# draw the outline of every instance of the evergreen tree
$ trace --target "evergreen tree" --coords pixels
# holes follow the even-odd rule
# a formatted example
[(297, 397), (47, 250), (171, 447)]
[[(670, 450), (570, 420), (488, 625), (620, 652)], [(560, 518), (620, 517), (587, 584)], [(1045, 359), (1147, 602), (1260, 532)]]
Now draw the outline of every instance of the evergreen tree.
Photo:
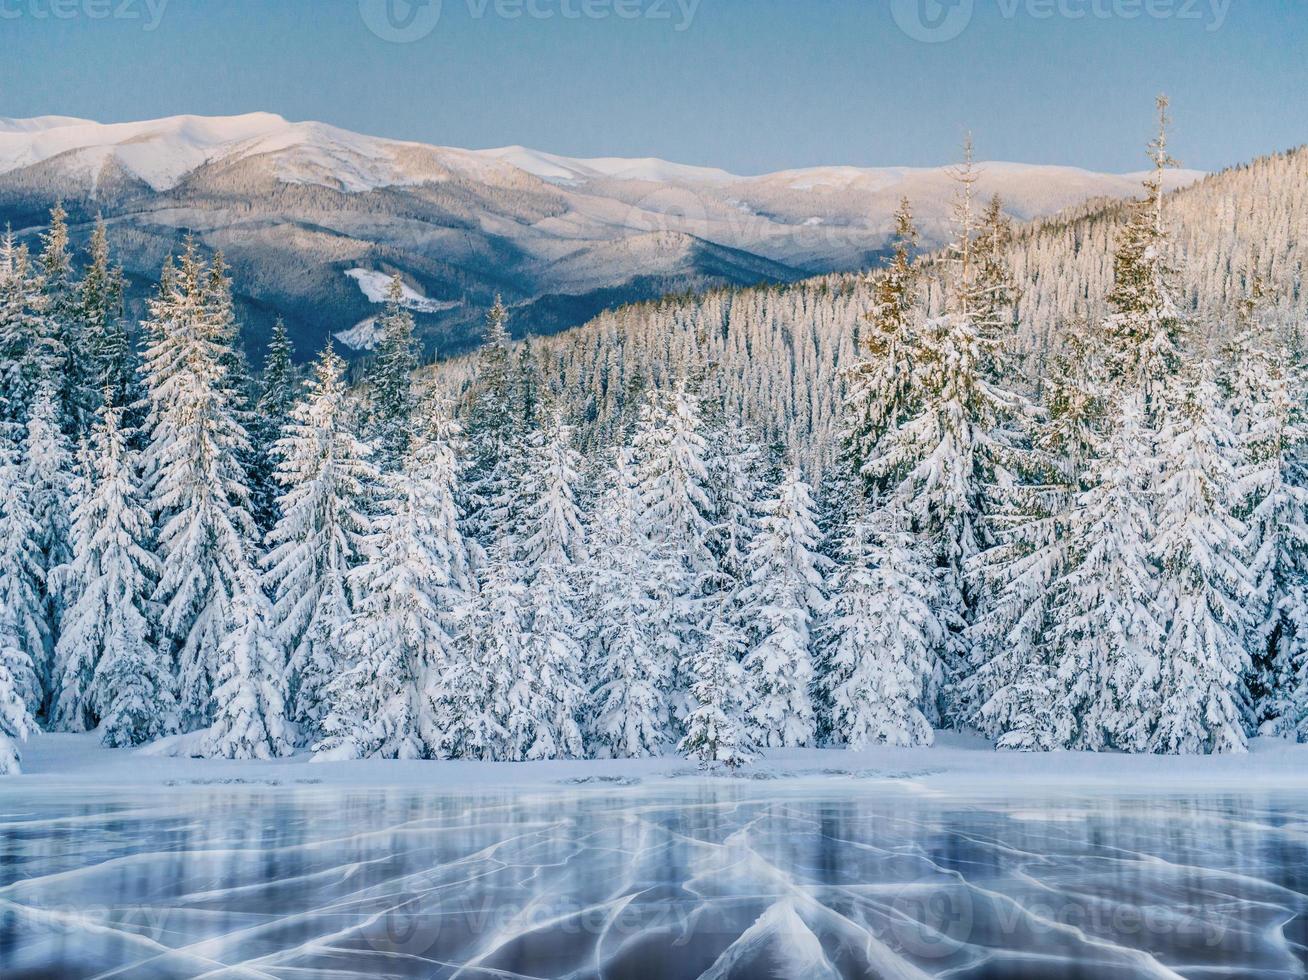
[(37, 728), (28, 708), (23, 689), (27, 682), (23, 679), (32, 672), (23, 637), (14, 615), (14, 610), (0, 604), (0, 775), (14, 775), (21, 771), (21, 757), (15, 742), (25, 740)]
[(1298, 675), (1303, 671), (1308, 640), (1308, 491), (1305, 487), (1305, 448), (1308, 436), (1296, 407), (1303, 404), (1299, 382), (1285, 370), (1291, 355), (1264, 322), (1262, 284), (1255, 273), (1247, 300), (1242, 304), (1235, 333), (1227, 346), (1223, 387), (1236, 438), (1236, 514), (1249, 528), (1244, 543), (1254, 593), (1247, 644), (1254, 660), (1250, 684), (1256, 723), (1264, 734), (1297, 737), (1308, 703), (1298, 700)]
[(39, 261), (43, 290), (46, 296), (45, 329), (40, 341), (40, 356), (44, 366), (43, 381), (54, 388), (59, 425), (81, 429), (96, 396), (89, 376), (87, 352), (79, 308), (79, 289), (75, 279), (65, 210), (59, 202), (50, 211), (50, 224), (41, 237), (42, 246)]
[(326, 710), (325, 689), (343, 664), (342, 644), (352, 613), (349, 573), (359, 562), (369, 525), (365, 511), (366, 495), (377, 477), (368, 460), (372, 449), (353, 435), (344, 363), (328, 345), (315, 365), (304, 401), (292, 408), (280, 439), (273, 446), (272, 455), (279, 461), (276, 477), (285, 490), (277, 503), (281, 516), (268, 536), (264, 582), (273, 598), (271, 625), (277, 642), (289, 659), (289, 698), (291, 715), (306, 740), (317, 739)]
[(706, 465), (707, 471), (706, 491), (709, 501), (710, 549), (721, 572), (723, 588), (733, 588), (743, 582), (747, 574), (747, 553), (756, 530), (758, 502), (765, 488), (761, 471), (764, 466), (764, 455), (738, 422), (730, 421), (719, 403), (713, 406), (714, 410), (705, 432), (707, 447)]
[(85, 487), (74, 512), (74, 557), (66, 572), (77, 600), (66, 612), (56, 650), (56, 661), (61, 667), (52, 719), (63, 730), (85, 731), (103, 722), (106, 745), (135, 745), (166, 733), (176, 724), (171, 672), (156, 649), (150, 600), (159, 565), (150, 550), (151, 524), (141, 499), (135, 455), (122, 428), (122, 410), (106, 403), (99, 409), (92, 435), (94, 450)]
[(514, 383), (510, 354), (510, 338), (506, 327), (507, 311), (498, 297), (488, 316), (483, 342), (477, 354), (475, 376), (466, 411), (469, 458), (465, 507), (470, 536), (480, 549), (488, 548), (510, 524), (508, 499), (519, 474), (520, 442), (524, 432), (520, 413), (515, 410)]
[(934, 612), (937, 603), (935, 574), (920, 542), (895, 522), (895, 514), (880, 510), (876, 516), (880, 527), (861, 516), (851, 522), (832, 581), (832, 597), (820, 632), (824, 668), (821, 679), (829, 707), (831, 739), (855, 750), (875, 743), (899, 746), (930, 745), (934, 739), (932, 729), (922, 709), (928, 690), (939, 685), (940, 664), (935, 658), (944, 630)]
[(347, 635), (347, 648), (355, 652), (354, 661), (328, 687), (330, 711), (324, 724), (325, 736), (316, 748), (318, 758), (419, 758), (439, 754), (448, 726), (446, 681), (454, 668), (456, 619), (466, 599), (468, 559), (459, 534), (455, 490), (458, 429), (433, 400), (422, 409), (425, 424), (397, 469), (383, 477), (384, 508), (367, 543), (367, 561), (351, 574), (359, 605)]
[(384, 311), (378, 323), (380, 338), (369, 381), (369, 412), (371, 440), (377, 448), (377, 465), (384, 472), (394, 469), (408, 450), (412, 419), (416, 404), (413, 376), (419, 365), (418, 347), (414, 337), (414, 319), (404, 304), (403, 281), (397, 272), (390, 281)]
[(523, 758), (520, 733), (530, 727), (532, 719), (524, 714), (524, 706), (528, 701), (524, 673), (526, 657), (525, 641), (530, 626), (524, 587), (518, 579), (518, 570), (498, 544), (485, 555), (480, 571), (478, 593), (463, 611), (455, 646), (456, 658), (443, 686), (443, 717), (448, 718), (441, 744), (441, 754), (448, 758), (519, 761)]
[(814, 520), (811, 493), (796, 467), (789, 469), (774, 498), (762, 504), (759, 531), (748, 553), (749, 580), (741, 594), (744, 620), (749, 624), (744, 665), (748, 687), (748, 717), (754, 742), (771, 747), (806, 746), (815, 741), (816, 723), (812, 694), (814, 675), (811, 651), (811, 632), (816, 613), (821, 609), (824, 559), (815, 552), (819, 536)]
[(255, 574), (248, 571), (233, 601), (231, 627), (222, 641), (213, 695), (215, 705), (214, 720), (204, 742), (206, 756), (233, 759), (269, 759), (291, 754), (293, 741), (285, 716), (284, 680), (285, 663), (270, 626), (271, 609)]
[(908, 199), (904, 199), (895, 215), (895, 235), (892, 257), (888, 266), (873, 282), (874, 307), (865, 315), (866, 327), (859, 337), (864, 356), (847, 372), (843, 442), (846, 465), (870, 495), (885, 489), (886, 478), (866, 469), (884, 435), (911, 417), (917, 401), (914, 383), (916, 360), (914, 348), (917, 341), (920, 274), (912, 256), (918, 240)]
[(124, 407), (132, 405), (136, 400), (136, 361), (134, 348), (123, 317), (124, 278), (121, 270), (112, 266), (106, 227), (103, 219), (97, 218), (89, 244), (90, 261), (84, 270), (81, 281), (78, 314), (86, 367), (86, 384), (90, 394), (88, 411), (92, 410), (106, 394), (111, 404)]
[(521, 510), (525, 536), (521, 542), (519, 564), (524, 583), (528, 625), (521, 691), (524, 702), (514, 716), (520, 725), (508, 725), (510, 736), (521, 756), (531, 760), (584, 755), (579, 721), (586, 698), (579, 674), (582, 663), (581, 631), (574, 583), (586, 561), (586, 545), (577, 501), (580, 459), (571, 445), (571, 429), (555, 414), (546, 430), (535, 435), (522, 491), (526, 501)]
[(689, 707), (685, 724), (685, 734), (677, 748), (686, 757), (698, 760), (705, 769), (719, 764), (732, 770), (749, 763), (755, 750), (744, 715), (743, 695), (746, 685), (739, 659), (744, 648), (744, 638), (729, 612), (722, 610), (711, 619), (705, 644), (687, 656), (682, 672), (689, 678)]
[(1168, 377), (1177, 368), (1179, 345), (1186, 333), (1186, 324), (1175, 298), (1168, 235), (1166, 230), (1163, 188), (1165, 169), (1176, 164), (1167, 150), (1168, 100), (1162, 96), (1158, 97), (1159, 131), (1148, 152), (1154, 169), (1145, 183), (1146, 198), (1134, 204), (1127, 224), (1120, 234), (1114, 256), (1114, 279), (1109, 301), (1115, 312), (1104, 321), (1110, 341), (1110, 368), (1116, 380), (1143, 389), (1146, 425), (1157, 427)]
[(4, 627), (3, 643), (5, 647), (9, 678), (31, 715), (38, 715), (45, 699), (43, 679), (47, 674), (52, 639), (43, 592), (45, 580), (38, 540), (38, 529), (30, 510), (30, 493), (15, 447), (0, 437), (0, 619)]
[[(34, 545), (39, 558), (46, 595), (44, 616), (52, 635), (56, 633), (67, 597), (60, 594), (57, 569), (71, 561), (71, 498), (73, 478), (72, 456), (67, 438), (61, 429), (54, 385), (46, 382), (38, 391), (27, 422), (24, 455), (25, 470), (23, 480), (27, 493), (29, 510), (34, 526)], [(48, 694), (53, 694), (52, 678), (46, 674), (42, 680)], [(43, 670), (53, 665), (41, 664)]]
[[(1159, 581), (1152, 550), (1152, 518), (1151, 457), (1142, 396), (1138, 393), (1116, 400), (1106, 435), (1097, 442), (1084, 485), (1059, 525), (1066, 542), (1066, 563), (1051, 588), (1053, 614), (1048, 639), (1053, 654), (1048, 658), (1057, 686), (1047, 698), (1061, 712), (1059, 731), (1031, 732), (1029, 748), (1056, 742), (1061, 747), (1089, 750), (1145, 751), (1157, 719), (1163, 632), (1167, 625), (1157, 604)], [(991, 717), (1013, 717), (1015, 711), (1006, 716), (992, 709)]]
[(47, 300), (42, 291), (42, 281), (31, 265), (26, 247), (18, 245), (11, 230), (7, 230), (0, 242), (0, 409), (5, 423), (25, 423), (29, 405), (41, 381), (51, 375), (43, 357), (45, 350), (44, 339), (48, 332), (46, 316)]
[(666, 582), (669, 572), (665, 549), (652, 544), (642, 525), (642, 510), (629, 449), (619, 449), (605, 478), (604, 488), (591, 522), (591, 559), (586, 569), (587, 599), (585, 606), (592, 633), (588, 675), (593, 678), (588, 736), (597, 754), (609, 758), (656, 756), (673, 740), (669, 694), (676, 671), (675, 653), (664, 643), (669, 624)]
[(253, 416), (249, 426), (252, 451), (250, 474), (252, 515), (258, 528), (265, 533), (271, 530), (279, 516), (277, 502), (280, 492), (276, 471), (278, 463), (275, 448), (290, 423), (299, 392), (298, 378), (293, 361), (293, 349), (283, 321), (279, 318), (275, 324), (269, 341)]
[(143, 371), (147, 401), (149, 442), (144, 458), (150, 508), (156, 520), (162, 569), (154, 598), (161, 606), (160, 624), (163, 637), (176, 652), (180, 685), (179, 706), (185, 727), (206, 727), (212, 719), (212, 696), (220, 665), (220, 651), (233, 626), (234, 604), (251, 569), (253, 527), (243, 461), (249, 445), (230, 392), (230, 319), (193, 244), (189, 242), (176, 272), (165, 275), (145, 326), (151, 341), (145, 352)]
[(1168, 753), (1233, 752), (1245, 751), (1245, 729), (1251, 719), (1245, 682), (1251, 663), (1244, 641), (1254, 593), (1243, 545), (1247, 529), (1232, 513), (1233, 474), (1229, 452), (1234, 438), (1210, 371), (1203, 365), (1196, 377), (1182, 376), (1176, 382), (1181, 391), (1170, 396), (1161, 434), (1158, 524), (1152, 551), (1162, 571), (1159, 601), (1169, 623), (1164, 640), (1160, 686), (1162, 696), (1152, 749)]

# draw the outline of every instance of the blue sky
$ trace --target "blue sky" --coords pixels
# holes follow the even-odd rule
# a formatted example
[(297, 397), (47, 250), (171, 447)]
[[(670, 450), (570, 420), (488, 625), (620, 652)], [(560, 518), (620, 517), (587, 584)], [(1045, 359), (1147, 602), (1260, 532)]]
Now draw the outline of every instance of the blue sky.
[(571, 155), (657, 156), (748, 173), (827, 163), (929, 165), (953, 160), (965, 129), (973, 130), (981, 158), (1074, 164), (1107, 171), (1141, 169), (1155, 93), (1166, 90), (1174, 100), (1176, 154), (1186, 166), (1212, 169), (1308, 141), (1308, 4), (1300, 0), (424, 0), (415, 8), (405, 0), (0, 0), (0, 116), (64, 114), (114, 121), (183, 113), (224, 114), (263, 109), (383, 135), (472, 148), (517, 143)]

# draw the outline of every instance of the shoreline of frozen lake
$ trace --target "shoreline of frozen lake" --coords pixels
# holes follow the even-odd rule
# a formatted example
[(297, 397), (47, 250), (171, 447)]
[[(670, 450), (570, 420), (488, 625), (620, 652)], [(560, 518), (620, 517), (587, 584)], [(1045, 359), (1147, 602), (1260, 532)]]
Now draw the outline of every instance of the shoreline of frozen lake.
[(236, 761), (192, 758), (169, 753), (184, 752), (185, 745), (171, 739), (137, 749), (108, 749), (99, 744), (96, 734), (39, 733), (22, 745), (23, 774), (0, 779), (4, 790), (61, 786), (113, 787), (212, 784), (307, 785), (420, 789), (454, 792), (479, 789), (680, 784), (694, 780), (856, 781), (861, 784), (892, 784), (913, 792), (936, 793), (996, 792), (1008, 795), (1066, 790), (1105, 793), (1204, 793), (1308, 790), (1308, 747), (1277, 739), (1254, 739), (1249, 755), (1183, 757), (1069, 752), (1037, 753), (998, 752), (979, 737), (941, 731), (934, 746), (922, 748), (816, 749), (769, 750), (739, 772), (704, 772), (683, 758), (506, 762), (370, 760), (314, 764), (307, 753), (273, 761)]

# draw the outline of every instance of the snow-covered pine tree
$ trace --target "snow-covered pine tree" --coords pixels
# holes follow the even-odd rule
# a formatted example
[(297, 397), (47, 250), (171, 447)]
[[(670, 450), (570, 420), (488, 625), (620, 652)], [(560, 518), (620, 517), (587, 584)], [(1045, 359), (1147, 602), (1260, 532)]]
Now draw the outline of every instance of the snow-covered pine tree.
[(1168, 99), (1161, 95), (1157, 100), (1159, 130), (1148, 151), (1154, 169), (1145, 183), (1146, 197), (1133, 205), (1128, 222), (1121, 232), (1114, 255), (1114, 284), (1108, 299), (1114, 311), (1103, 323), (1109, 339), (1109, 366), (1113, 380), (1141, 388), (1144, 396), (1145, 425), (1157, 428), (1169, 377), (1176, 370), (1180, 344), (1186, 333), (1186, 322), (1175, 299), (1170, 258), (1171, 249), (1165, 219), (1163, 180), (1166, 168), (1176, 165), (1167, 149)]
[(79, 287), (75, 278), (65, 210), (58, 201), (50, 211), (50, 223), (42, 235), (39, 262), (43, 291), (46, 297), (45, 328), (40, 343), (40, 356), (44, 366), (43, 383), (53, 385), (57, 407), (56, 413), (60, 426), (83, 432), (96, 396), (90, 382), (88, 350), (82, 335), (82, 322), (79, 312)]
[(828, 727), (833, 741), (855, 750), (874, 743), (898, 746), (930, 745), (934, 739), (932, 728), (922, 710), (928, 691), (940, 687), (941, 666), (936, 656), (945, 630), (935, 616), (937, 581), (929, 556), (919, 540), (905, 528), (907, 518), (885, 509), (867, 517), (859, 513), (851, 520), (831, 582), (831, 597), (818, 633), (823, 669), (820, 679), (830, 717)]
[(52, 640), (44, 594), (45, 576), (38, 539), (38, 529), (30, 510), (30, 494), (17, 448), (0, 431), (0, 614), (5, 624), (9, 675), (32, 717), (39, 713), (45, 701), (43, 679), (47, 676)]
[(293, 737), (285, 715), (285, 661), (270, 624), (271, 608), (256, 575), (248, 569), (232, 603), (231, 625), (222, 642), (213, 694), (214, 720), (206, 735), (203, 745), (206, 756), (233, 759), (268, 759), (289, 755), (293, 749)]
[[(706, 606), (725, 582), (711, 548), (713, 528), (708, 518), (712, 505), (707, 490), (709, 475), (706, 461), (709, 451), (703, 434), (699, 398), (680, 385), (671, 394), (652, 390), (640, 412), (633, 440), (634, 473), (642, 507), (641, 528), (654, 545), (665, 549), (670, 562), (667, 584), (670, 618), (666, 641), (675, 651), (672, 661), (681, 666), (687, 653), (705, 643)], [(686, 706), (686, 678), (676, 678), (671, 695), (675, 717), (683, 719)]]
[(41, 380), (48, 375), (42, 360), (43, 339), (48, 332), (45, 315), (47, 300), (42, 291), (42, 281), (32, 266), (26, 247), (18, 244), (11, 230), (7, 229), (0, 241), (0, 414), (0, 421), (21, 424), (26, 421), (29, 405)]
[[(977, 248), (979, 226), (973, 199), (978, 174), (972, 163), (970, 139), (956, 178), (959, 188), (955, 209), (956, 237), (948, 252), (949, 284), (948, 311), (922, 325), (915, 345), (917, 398), (914, 414), (883, 435), (861, 472), (873, 487), (885, 487), (873, 504), (892, 508), (910, 518), (909, 532), (925, 537), (941, 578), (939, 617), (948, 629), (936, 657), (945, 665), (947, 681), (961, 675), (966, 646), (962, 632), (977, 603), (965, 575), (968, 562), (990, 544), (982, 520), (1015, 481), (1022, 454), (1021, 419), (1028, 409), (1025, 400), (1011, 388), (1010, 330), (1003, 330), (1008, 284), (992, 278), (999, 267), (980, 261)], [(961, 690), (929, 691), (928, 719), (958, 720), (969, 712)]]
[(520, 761), (522, 757), (514, 734), (531, 724), (521, 713), (527, 700), (524, 687), (525, 640), (530, 626), (524, 588), (519, 579), (519, 571), (498, 543), (485, 554), (479, 572), (479, 587), (475, 598), (465, 606), (455, 644), (456, 659), (442, 684), (441, 717), (446, 720), (440, 754), (447, 758)]
[(31, 673), (31, 664), (24, 648), (25, 644), (11, 609), (0, 605), (0, 775), (14, 775), (21, 771), (21, 757), (15, 741), (25, 741), (36, 728), (23, 693), (24, 676)]
[(275, 323), (268, 344), (253, 414), (249, 423), (251, 450), (250, 478), (252, 515), (259, 530), (265, 534), (271, 530), (280, 516), (277, 503), (283, 489), (276, 475), (278, 466), (275, 446), (292, 420), (292, 415), (299, 393), (299, 381), (293, 360), (293, 348), (283, 321), (279, 318)]
[(363, 539), (370, 531), (365, 498), (377, 475), (370, 463), (371, 447), (355, 437), (344, 363), (329, 344), (316, 362), (303, 400), (293, 408), (272, 453), (278, 461), (276, 478), (285, 490), (276, 505), (281, 516), (268, 536), (268, 552), (263, 560), (265, 586), (273, 597), (272, 626), (277, 643), (286, 651), (289, 670), (288, 706), (305, 742), (317, 741), (327, 709), (326, 687), (344, 665), (342, 648), (353, 611), (349, 574), (360, 561)]
[(591, 639), (587, 675), (593, 678), (590, 709), (586, 731), (594, 753), (602, 757), (640, 757), (657, 755), (673, 742), (669, 694), (677, 666), (666, 643), (669, 610), (666, 586), (669, 570), (665, 549), (651, 542), (642, 524), (642, 509), (629, 449), (619, 448), (604, 479), (604, 487), (590, 523), (591, 556), (584, 573), (587, 586), (585, 609)]
[(1256, 608), (1244, 544), (1247, 528), (1234, 514), (1234, 476), (1230, 451), (1235, 439), (1208, 363), (1174, 377), (1176, 390), (1165, 395), (1166, 412), (1160, 429), (1157, 528), (1152, 551), (1161, 571), (1159, 606), (1169, 621), (1162, 649), (1161, 704), (1150, 748), (1161, 753), (1239, 752), (1246, 750), (1246, 730), (1252, 720), (1245, 680), (1250, 671), (1250, 656), (1245, 644), (1250, 612)]
[(762, 504), (758, 530), (747, 559), (748, 581), (741, 594), (747, 646), (743, 664), (747, 685), (747, 714), (753, 741), (767, 747), (811, 746), (816, 736), (816, 716), (812, 697), (815, 678), (811, 648), (813, 622), (823, 603), (822, 589), (825, 560), (816, 550), (819, 537), (810, 489), (795, 466), (788, 469), (773, 498)]
[[(53, 383), (45, 382), (38, 390), (28, 418), (23, 453), (25, 470), (23, 477), (27, 490), (29, 510), (35, 527), (35, 545), (40, 557), (46, 596), (46, 619), (52, 635), (56, 633), (66, 598), (58, 593), (56, 570), (71, 559), (71, 490), (74, 476), (72, 455), (68, 440), (61, 427), (58, 394)], [(48, 676), (42, 679), (49, 694), (53, 693)]]
[(547, 392), (543, 390), (541, 368), (531, 336), (527, 335), (523, 340), (519, 348), (517, 365), (513, 388), (515, 409), (521, 431), (529, 432), (537, 428), (541, 420), (540, 416), (541, 410), (545, 405)]
[(188, 243), (177, 269), (162, 278), (159, 294), (149, 302), (150, 319), (144, 325), (151, 339), (145, 352), (143, 370), (148, 416), (148, 445), (144, 456), (149, 505), (159, 529), (158, 548), (163, 567), (154, 598), (161, 606), (160, 625), (163, 638), (176, 652), (180, 687), (179, 704), (184, 729), (207, 727), (212, 718), (213, 690), (220, 666), (220, 651), (233, 625), (233, 604), (251, 573), (253, 524), (242, 460), (249, 449), (246, 433), (238, 418), (230, 387), (229, 321), (222, 305), (216, 306), (205, 266), (193, 243)]
[(1291, 355), (1265, 319), (1261, 278), (1255, 271), (1232, 338), (1226, 347), (1222, 386), (1232, 420), (1237, 449), (1236, 513), (1248, 526), (1244, 551), (1249, 557), (1255, 604), (1247, 644), (1254, 660), (1250, 684), (1255, 722), (1263, 734), (1308, 738), (1308, 702), (1299, 701), (1299, 677), (1308, 667), (1308, 483), (1306, 470), (1308, 434), (1302, 420), (1303, 382), (1286, 370)]
[(729, 609), (730, 597), (722, 597), (710, 618), (705, 643), (687, 654), (682, 670), (689, 681), (689, 705), (684, 727), (685, 733), (678, 746), (678, 751), (708, 768), (718, 765), (733, 769), (749, 763), (756, 749), (752, 741), (743, 703), (746, 681), (739, 659), (745, 646), (744, 636), (734, 622), (734, 612)]
[(842, 441), (845, 466), (870, 495), (885, 490), (889, 475), (865, 472), (865, 465), (874, 455), (882, 436), (912, 416), (916, 401), (914, 386), (915, 357), (913, 348), (917, 340), (920, 273), (914, 261), (917, 236), (909, 200), (903, 199), (895, 216), (895, 236), (891, 262), (874, 280), (874, 306), (865, 316), (866, 326), (858, 333), (863, 355), (846, 373), (845, 419)]
[(587, 698), (580, 676), (583, 660), (577, 595), (574, 584), (588, 557), (578, 502), (580, 457), (571, 444), (573, 430), (554, 412), (545, 428), (533, 435), (519, 509), (523, 531), (518, 559), (523, 579), (528, 620), (521, 691), (526, 699), (507, 728), (519, 754), (525, 759), (576, 758), (584, 754), (579, 722)]
[(135, 401), (136, 367), (135, 351), (123, 316), (124, 279), (121, 270), (112, 266), (106, 226), (98, 216), (88, 245), (90, 261), (83, 271), (77, 312), (86, 362), (86, 383), (89, 390), (92, 410), (108, 391), (112, 405), (128, 407)]
[(404, 301), (404, 283), (397, 272), (392, 277), (388, 288), (385, 307), (376, 325), (380, 334), (376, 356), (370, 368), (368, 398), (369, 438), (376, 448), (376, 463), (384, 473), (396, 468), (407, 451), (416, 403), (413, 375), (419, 365), (418, 347), (414, 337), (414, 320)]
[(719, 399), (714, 398), (705, 427), (707, 480), (706, 489), (709, 501), (710, 547), (722, 576), (722, 587), (730, 589), (743, 583), (747, 575), (747, 553), (756, 530), (759, 500), (765, 489), (763, 477), (764, 454), (738, 419), (732, 419)]
[(524, 435), (518, 403), (515, 396), (506, 308), (498, 297), (488, 316), (482, 345), (477, 354), (475, 374), (465, 413), (470, 464), (466, 473), (465, 510), (470, 539), (482, 550), (488, 549), (512, 524), (508, 501), (518, 477), (522, 460), (521, 441)]
[(398, 467), (383, 477), (382, 513), (374, 519), (374, 531), (366, 543), (367, 560), (350, 574), (358, 604), (345, 639), (353, 660), (327, 688), (329, 708), (315, 758), (418, 758), (439, 755), (450, 722), (446, 684), (454, 670), (457, 618), (467, 598), (468, 558), (460, 535), (455, 493), (459, 431), (435, 397), (427, 396), (414, 415), (422, 421)]
[(1059, 522), (1066, 555), (1063, 569), (1051, 589), (1053, 614), (1048, 636), (1055, 689), (1048, 694), (1051, 709), (1057, 708), (1059, 725), (1040, 732), (1027, 727), (1030, 748), (1052, 745), (1085, 750), (1145, 751), (1157, 720), (1163, 633), (1168, 623), (1160, 620), (1158, 574), (1151, 550), (1153, 500), (1151, 434), (1145, 424), (1143, 395), (1138, 391), (1116, 398), (1103, 422), (1107, 432), (1097, 440), (1082, 486)]
[(100, 407), (92, 434), (93, 453), (74, 514), (74, 556), (65, 573), (76, 601), (65, 613), (56, 650), (56, 661), (61, 667), (52, 719), (63, 731), (86, 731), (103, 723), (103, 740), (110, 745), (133, 745), (161, 736), (176, 725), (172, 675), (154, 640), (150, 599), (159, 566), (150, 549), (152, 528), (140, 496), (136, 454), (130, 449), (122, 424), (122, 410), (107, 403)]

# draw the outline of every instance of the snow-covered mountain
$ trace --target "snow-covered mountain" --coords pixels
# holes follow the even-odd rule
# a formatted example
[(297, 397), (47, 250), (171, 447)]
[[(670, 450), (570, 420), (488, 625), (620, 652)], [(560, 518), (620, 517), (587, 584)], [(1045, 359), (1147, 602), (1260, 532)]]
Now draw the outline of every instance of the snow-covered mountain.
[[(96, 213), (103, 213), (139, 301), (182, 234), (193, 233), (208, 247), (226, 252), (255, 342), (276, 314), (285, 317), (305, 355), (331, 333), (353, 340), (370, 334), (358, 328), (377, 310), (378, 278), (399, 270), (432, 345), (448, 350), (464, 344), (497, 292), (515, 307), (514, 330), (552, 332), (624, 302), (713, 286), (792, 281), (811, 274), (859, 268), (875, 262), (889, 235), (889, 218), (902, 195), (914, 200), (927, 247), (946, 240), (952, 185), (949, 169), (823, 167), (749, 177), (654, 159), (576, 159), (518, 147), (474, 151), (366, 136), (317, 122), (291, 122), (268, 112), (228, 117), (179, 116), (140, 122), (106, 124), (60, 116), (0, 120), (0, 217), (28, 236), (35, 235), (53, 201), (62, 200), (81, 238)], [(1134, 195), (1140, 176), (1099, 174), (1073, 168), (996, 163), (984, 165), (980, 192), (1002, 194), (1011, 213), (1020, 219), (1046, 215), (1094, 197)], [(1201, 175), (1180, 171), (1172, 177), (1179, 186)]]

